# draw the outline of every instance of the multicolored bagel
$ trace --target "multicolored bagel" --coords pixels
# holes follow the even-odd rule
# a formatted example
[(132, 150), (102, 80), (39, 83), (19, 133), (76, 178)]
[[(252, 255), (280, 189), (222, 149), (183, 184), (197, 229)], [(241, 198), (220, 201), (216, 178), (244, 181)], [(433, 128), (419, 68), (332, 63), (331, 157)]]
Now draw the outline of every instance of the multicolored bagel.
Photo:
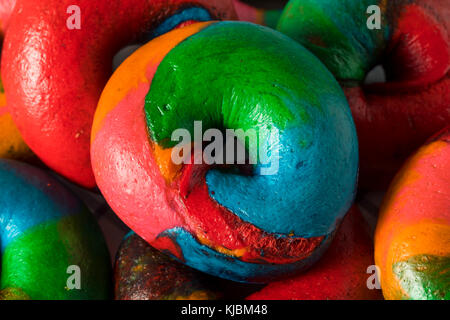
[[(286, 7), (277, 29), (301, 43), (315, 54), (332, 72), (344, 88), (356, 123), (360, 146), (361, 174), (360, 185), (364, 188), (375, 189), (387, 187), (393, 177), (405, 160), (433, 134), (450, 123), (450, 79), (449, 75), (450, 61), (450, 2), (437, 0), (300, 0), (291, 0)], [(365, 78), (372, 69), (379, 64), (384, 65), (387, 75), (387, 83), (364, 84)], [(368, 25), (372, 28), (371, 16), (367, 12), (370, 5), (379, 5), (381, 21), (380, 29), (369, 29)]]
[(220, 296), (217, 286), (217, 281), (213, 282), (212, 278), (203, 273), (199, 272), (171, 259), (153, 248), (141, 238), (132, 232), (126, 236), (118, 252), (116, 259), (114, 275), (115, 281), (115, 299), (120, 300), (215, 300)]
[[(0, 158), (21, 159), (25, 160), (31, 157), (32, 153), (23, 140), (17, 128), (12, 119), (6, 104), (6, 99), (2, 81), (0, 78)], [(7, 28), (9, 21), (9, 19), (15, 4), (15, 0), (2, 0), (0, 3), (0, 48), (3, 43), (4, 34)]]
[(367, 284), (371, 274), (367, 272), (368, 268), (374, 265), (373, 250), (373, 243), (365, 229), (365, 223), (360, 211), (354, 206), (346, 216), (340, 227), (334, 240), (329, 249), (324, 256), (312, 269), (305, 273), (285, 280), (271, 283), (261, 290), (249, 296), (247, 300), (375, 300), (382, 299), (381, 290), (374, 288), (369, 288)]
[[(93, 124), (91, 153), (93, 168), (99, 188), (113, 209), (124, 222), (154, 247), (168, 253), (192, 267), (220, 277), (243, 282), (265, 282), (295, 273), (312, 265), (327, 247), (338, 225), (351, 205), (354, 197), (358, 165), (358, 150), (356, 132), (346, 99), (337, 82), (319, 60), (298, 44), (280, 33), (265, 27), (243, 22), (198, 23), (172, 32), (153, 40), (129, 57), (115, 72), (102, 94)], [(170, 140), (175, 129), (184, 128), (194, 137), (194, 123), (201, 120), (204, 131), (209, 128), (253, 130), (259, 133), (260, 145), (267, 146), (266, 153), (261, 155), (277, 170), (264, 176), (260, 150), (248, 149), (249, 156), (259, 162), (250, 168), (250, 174), (215, 166), (187, 164), (176, 165), (171, 158), (176, 142)]]
[[(111, 275), (109, 255), (101, 232), (93, 218), (81, 202), (68, 191), (56, 180), (43, 171), (15, 161), (0, 159), (0, 218), (1, 268), (0, 299), (105, 299), (110, 297), (111, 289)], [(80, 289), (67, 287), (72, 272), (71, 266), (79, 267)]]
[(450, 300), (450, 126), (418, 151), (405, 165), (396, 177), (390, 188), (382, 206), (375, 236), (375, 260), (381, 271), (381, 284), (385, 299), (443, 299)]
[(244, 21), (250, 22), (274, 28), (276, 27), (280, 17), (282, 13), (282, 9), (276, 10), (278, 9), (267, 9), (257, 8), (247, 4), (239, 0), (233, 0), (234, 6), (239, 19), (239, 20)]
[[(10, 32), (6, 35), (2, 63), (2, 74), (8, 103), (14, 120), (28, 145), (48, 166), (69, 179), (85, 187), (96, 186), (91, 167), (89, 153), (89, 142), (93, 117), (101, 92), (112, 72), (112, 57), (124, 46), (157, 36), (178, 26), (197, 21), (234, 18), (234, 11), (231, 0), (77, 0), (18, 0), (17, 4), (9, 25)], [(77, 17), (70, 17), (78, 14), (80, 18), (80, 29), (69, 23)], [(74, 11), (68, 11), (75, 4), (79, 9)]]

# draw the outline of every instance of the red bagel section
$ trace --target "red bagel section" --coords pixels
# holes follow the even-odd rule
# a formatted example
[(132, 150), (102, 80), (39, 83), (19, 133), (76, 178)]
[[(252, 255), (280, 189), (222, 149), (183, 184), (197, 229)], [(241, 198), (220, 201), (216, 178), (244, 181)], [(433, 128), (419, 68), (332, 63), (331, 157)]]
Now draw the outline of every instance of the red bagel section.
[[(176, 180), (172, 186), (174, 195), (179, 188), (181, 198), (188, 213), (184, 218), (191, 231), (199, 237), (200, 242), (212, 247), (221, 252), (240, 257), (242, 261), (257, 263), (265, 262), (275, 264), (283, 264), (292, 263), (311, 256), (316, 248), (324, 241), (324, 236), (307, 238), (290, 238), (276, 237), (259, 229), (250, 223), (244, 221), (235, 215), (226, 208), (216, 203), (209, 195), (208, 188), (205, 182), (205, 174), (210, 168), (206, 165), (191, 165), (185, 165), (180, 178)], [(263, 249), (265, 256), (260, 256)], [(216, 217), (211, 220), (211, 216)]]
[(360, 211), (354, 206), (344, 219), (342, 224), (338, 230), (336, 237), (322, 259), (312, 268), (305, 273), (288, 279), (275, 282), (269, 284), (261, 290), (249, 296), (246, 300), (377, 300), (382, 299), (381, 290), (368, 287), (367, 283), (375, 284), (370, 278), (373, 273), (367, 271), (369, 267), (374, 265), (373, 250), (373, 242), (365, 231), (365, 223)]
[(397, 90), (408, 88), (422, 87), (440, 80), (448, 73), (450, 65), (450, 47), (448, 22), (445, 21), (445, 13), (449, 14), (449, 5), (440, 5), (420, 7), (418, 4), (406, 6), (400, 15), (397, 26), (387, 50), (387, 55), (385, 63), (389, 77), (394, 80), (390, 85), (391, 87), (398, 83)]
[(386, 188), (407, 157), (428, 139), (427, 138), (450, 123), (450, 23), (448, 18), (450, 14), (450, 5), (445, 1), (423, 0), (407, 6), (401, 13), (392, 38), (387, 48), (383, 63), (388, 77), (388, 82), (369, 85), (364, 87), (344, 88), (354, 117), (360, 142), (361, 173), (360, 187), (370, 189), (382, 189)]
[[(103, 88), (112, 72), (112, 58), (123, 47), (134, 42), (179, 10), (191, 6), (201, 6), (208, 10), (214, 19), (235, 19), (232, 1), (215, 0), (116, 0), (81, 0), (77, 1), (65, 0), (18, 0), (15, 12), (11, 18), (8, 33), (5, 40), (2, 64), (2, 75), (8, 102), (12, 107), (12, 115), (26, 142), (41, 159), (54, 170), (75, 182), (86, 187), (96, 186), (91, 167), (89, 152), (90, 135), (93, 117), (97, 103)], [(67, 13), (67, 8), (72, 5), (76, 5), (80, 8), (81, 18), (81, 29), (70, 30), (67, 26), (67, 19), (72, 15)]]
[(450, 80), (448, 74), (443, 80), (419, 90), (412, 90), (408, 92), (370, 93), (364, 92), (361, 87), (348, 88), (344, 90), (349, 101), (355, 121), (360, 142), (360, 158), (366, 160), (361, 162), (360, 172), (362, 188), (384, 188), (390, 183), (394, 172), (397, 172), (408, 156), (432, 134), (450, 122)]
[(14, 8), (16, 1), (17, 0), (4, 0), (0, 1), (0, 29), (3, 34), (5, 29), (6, 30), (9, 24), (9, 19)]

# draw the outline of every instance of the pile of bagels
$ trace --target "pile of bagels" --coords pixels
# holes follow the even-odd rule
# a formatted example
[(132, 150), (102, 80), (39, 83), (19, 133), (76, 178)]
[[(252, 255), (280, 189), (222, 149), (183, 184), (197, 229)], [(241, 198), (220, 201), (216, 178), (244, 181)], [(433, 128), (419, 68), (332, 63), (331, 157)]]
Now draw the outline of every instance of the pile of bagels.
[[(450, 2), (437, 0), (292, 0), (259, 8), (239, 0), (0, 0), (1, 75), (0, 86), (0, 239), (1, 257), (0, 300), (43, 299), (197, 300), (214, 299), (337, 300), (450, 300)], [(130, 232), (124, 236), (104, 233), (79, 192), (100, 197)], [(207, 161), (206, 153), (217, 155), (226, 146), (220, 134), (231, 132), (245, 150), (245, 162), (223, 154), (227, 161)], [(114, 251), (105, 239), (115, 238), (123, 243)], [(125, 48), (132, 53), (120, 60)], [(174, 161), (177, 152), (183, 161)]]

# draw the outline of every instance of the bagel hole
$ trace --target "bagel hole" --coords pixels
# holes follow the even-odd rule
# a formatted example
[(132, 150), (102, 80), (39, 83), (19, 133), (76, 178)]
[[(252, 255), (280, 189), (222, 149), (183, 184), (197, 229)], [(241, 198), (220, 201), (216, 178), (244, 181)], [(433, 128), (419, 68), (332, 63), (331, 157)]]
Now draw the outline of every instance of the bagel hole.
[[(234, 169), (241, 174), (246, 175), (253, 175), (253, 166), (250, 161), (250, 154), (248, 150), (244, 144), (239, 140), (237, 136), (234, 135), (231, 140), (232, 140), (234, 146), (234, 150), (232, 155), (234, 155), (233, 160), (234, 166), (233, 164)], [(226, 161), (227, 151), (226, 145), (224, 144), (225, 151), (224, 154), (224, 161)]]
[(385, 67), (382, 65), (378, 65), (368, 72), (364, 81), (364, 85), (369, 85), (379, 83), (386, 83), (387, 81), (387, 75)]
[[(216, 162), (212, 165), (217, 169), (243, 175), (253, 175), (253, 165), (250, 160), (251, 158), (248, 149), (239, 139), (236, 135), (232, 135), (225, 133), (225, 130), (221, 130), (225, 139), (222, 142), (221, 149), (214, 149), (210, 156), (219, 161), (219, 163)], [(206, 147), (215, 141), (214, 138), (212, 142), (203, 142), (203, 153)], [(249, 142), (246, 140), (247, 147)], [(205, 152), (204, 157), (206, 157)]]
[(289, 0), (238, 0), (241, 2), (254, 7), (262, 9), (271, 10), (280, 10), (284, 8), (287, 4)]
[(130, 45), (123, 48), (118, 51), (117, 53), (113, 58), (112, 64), (113, 70), (114, 71), (131, 55), (138, 49), (142, 46), (137, 44), (135, 45)]

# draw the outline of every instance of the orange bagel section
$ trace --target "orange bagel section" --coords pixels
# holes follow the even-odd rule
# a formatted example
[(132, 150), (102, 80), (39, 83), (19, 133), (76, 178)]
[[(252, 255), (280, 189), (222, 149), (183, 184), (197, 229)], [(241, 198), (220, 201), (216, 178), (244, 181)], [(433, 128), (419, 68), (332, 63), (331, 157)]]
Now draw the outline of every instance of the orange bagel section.
[[(128, 95), (129, 91), (135, 89), (142, 83), (149, 83), (146, 72), (155, 72), (159, 64), (166, 55), (179, 43), (212, 23), (213, 22), (204, 22), (202, 23), (197, 23), (175, 30), (169, 35), (164, 35), (157, 38), (138, 49), (135, 54), (131, 55), (117, 70), (112, 76), (108, 82), (107, 86), (113, 86), (120, 89), (114, 92), (108, 91), (103, 92), (99, 101), (94, 118), (91, 134), (91, 141), (94, 141), (96, 135), (104, 119), (112, 109), (113, 109)], [(151, 70), (146, 66), (152, 66)]]
[(32, 156), (32, 152), (28, 147), (23, 140), (21, 135), (13, 121), (10, 114), (7, 110), (6, 101), (4, 93), (0, 93), (0, 158), (24, 160)]
[(375, 260), (381, 271), (381, 283), (385, 299), (449, 299), (449, 288), (450, 234), (450, 127), (420, 149), (406, 164), (398, 174), (391, 186), (382, 206), (375, 236)]

